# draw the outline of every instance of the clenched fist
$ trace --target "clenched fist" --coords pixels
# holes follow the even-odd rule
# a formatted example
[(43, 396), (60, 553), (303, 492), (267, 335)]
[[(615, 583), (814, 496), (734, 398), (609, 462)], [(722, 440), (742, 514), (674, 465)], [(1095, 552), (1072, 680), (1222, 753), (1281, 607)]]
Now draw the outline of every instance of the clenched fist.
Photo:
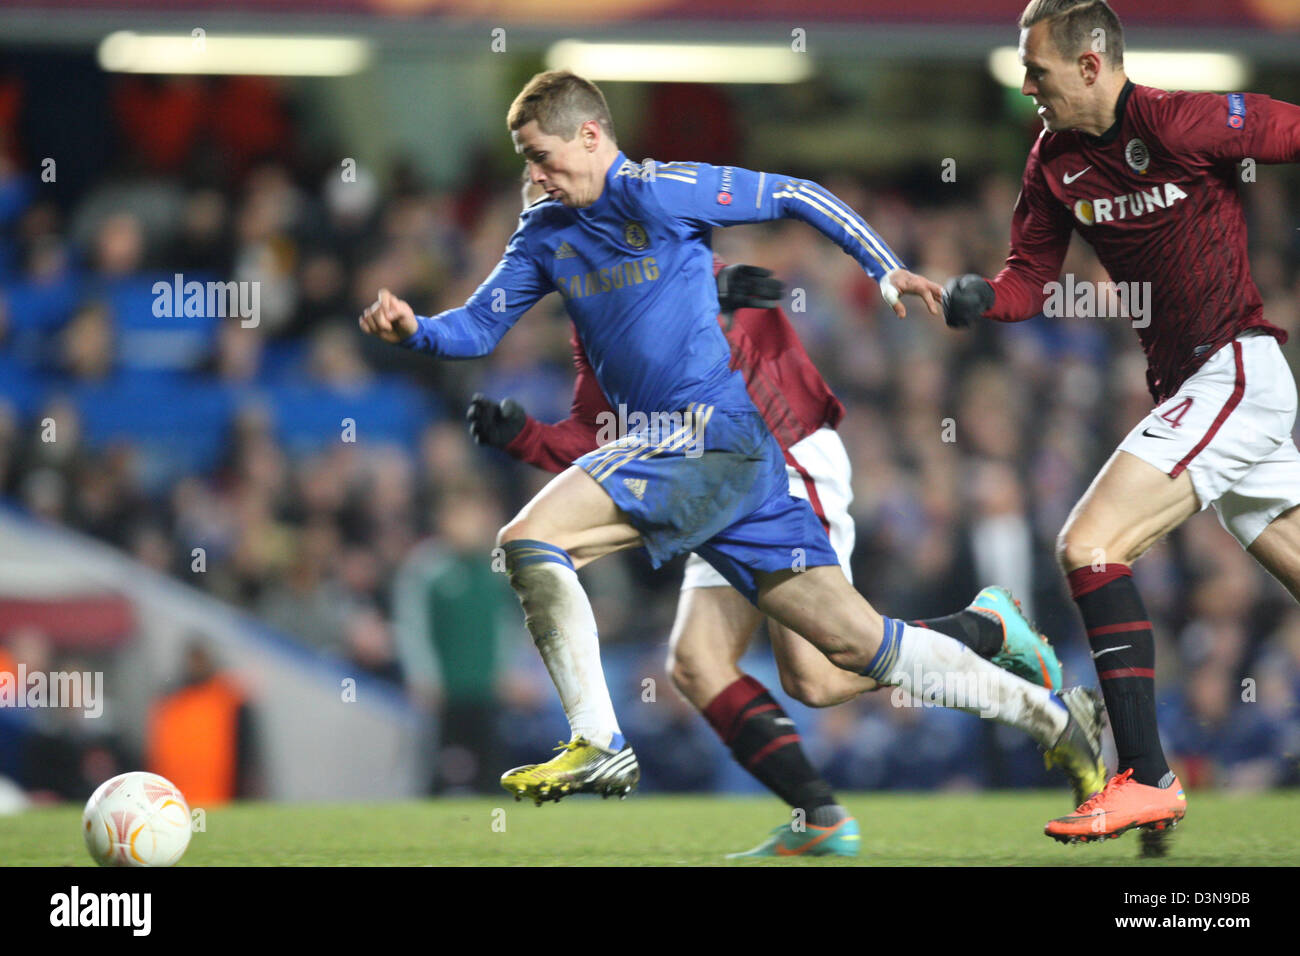
[(498, 404), (481, 393), (475, 393), (466, 412), (470, 435), (477, 444), (503, 448), (511, 443), (523, 429), (527, 420), (526, 412), (520, 404), (509, 397)]
[(391, 344), (398, 344), (413, 335), (419, 328), (414, 312), (408, 303), (398, 298), (386, 289), (381, 289), (376, 301), (364, 311), (359, 320), (359, 325), (363, 332), (375, 336)]
[(774, 276), (771, 270), (746, 264), (727, 265), (719, 271), (716, 278), (720, 308), (724, 312), (730, 312), (742, 308), (755, 308), (764, 309), (778, 306), (784, 291), (784, 284)]

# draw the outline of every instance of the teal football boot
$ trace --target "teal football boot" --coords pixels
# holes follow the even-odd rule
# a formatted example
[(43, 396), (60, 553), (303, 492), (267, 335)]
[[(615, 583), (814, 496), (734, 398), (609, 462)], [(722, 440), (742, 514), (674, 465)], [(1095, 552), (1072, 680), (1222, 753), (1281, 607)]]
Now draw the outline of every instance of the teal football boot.
[(1002, 622), (1004, 636), (1002, 649), (991, 658), (992, 663), (1027, 680), (1051, 690), (1059, 690), (1062, 686), (1062, 667), (1049, 641), (1024, 614), (1019, 603), (1006, 588), (992, 586), (982, 589), (970, 606), (971, 610), (996, 615)]
[(848, 816), (833, 826), (821, 827), (804, 823), (797, 831), (793, 822), (776, 827), (762, 844), (748, 851), (726, 855), (728, 860), (757, 857), (830, 856), (858, 856), (860, 837), (859, 828), (856, 819)]

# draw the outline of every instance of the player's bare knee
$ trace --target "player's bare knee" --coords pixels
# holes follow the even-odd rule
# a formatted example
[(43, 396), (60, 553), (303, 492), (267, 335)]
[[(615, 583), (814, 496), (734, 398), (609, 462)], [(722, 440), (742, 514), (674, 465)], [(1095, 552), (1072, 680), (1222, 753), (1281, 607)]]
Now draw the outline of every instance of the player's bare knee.
[(820, 672), (795, 664), (786, 663), (779, 670), (779, 678), (783, 691), (793, 699), (806, 706), (821, 708), (840, 702), (840, 698), (832, 692), (827, 685), (842, 673), (839, 669), (823, 667)]
[(695, 680), (699, 669), (695, 662), (690, 631), (680, 630), (680, 621), (670, 637), (665, 664), (665, 669), (676, 688), (681, 692)]
[(1108, 548), (1075, 532), (1072, 528), (1067, 527), (1059, 535), (1056, 543), (1055, 554), (1058, 565), (1067, 573), (1078, 568), (1122, 560), (1122, 556), (1115, 554), (1108, 556)]
[(1131, 536), (1127, 535), (1119, 538), (1099, 537), (1088, 538), (1067, 536), (1057, 545), (1057, 560), (1062, 569), (1067, 573), (1080, 568), (1089, 567), (1101, 572), (1109, 565), (1131, 565), (1146, 549), (1146, 544), (1138, 542)]
[(1066, 531), (1062, 530), (1058, 535), (1055, 542), (1054, 551), (1054, 557), (1059, 568), (1064, 572), (1068, 573), (1072, 568), (1070, 562), (1070, 556), (1072, 552), (1072, 547), (1069, 542)]
[(688, 660), (682, 658), (670, 651), (667, 662), (667, 670), (673, 685), (680, 694), (688, 700), (691, 700), (698, 682), (698, 671), (693, 668)]
[(801, 703), (805, 703), (803, 698), (804, 688), (804, 683), (800, 677), (782, 669), (779, 673), (779, 679), (782, 689), (785, 694)]
[(718, 672), (716, 667), (710, 668), (708, 661), (697, 659), (694, 655), (669, 652), (668, 671), (671, 680), (678, 693), (696, 708), (702, 710), (710, 701), (721, 686), (731, 682), (732, 677)]
[(782, 671), (779, 676), (784, 693), (805, 706), (816, 708), (830, 707), (842, 702), (847, 698), (839, 692), (825, 679), (819, 680), (802, 673), (789, 673)]
[(496, 538), (496, 547), (503, 547), (512, 541), (529, 540), (541, 540), (551, 544), (555, 543), (542, 528), (528, 518), (521, 515), (512, 519), (498, 531)]

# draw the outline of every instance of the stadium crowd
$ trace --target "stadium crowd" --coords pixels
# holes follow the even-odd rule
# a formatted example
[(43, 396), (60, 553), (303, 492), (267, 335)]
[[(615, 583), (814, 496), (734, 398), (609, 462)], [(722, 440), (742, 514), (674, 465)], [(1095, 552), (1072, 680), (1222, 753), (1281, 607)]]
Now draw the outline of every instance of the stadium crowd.
[[(492, 788), (497, 774), (554, 744), (563, 717), (504, 577), (490, 568), (493, 533), (548, 477), (469, 441), (461, 414), (473, 392), (516, 399), (543, 421), (566, 417), (572, 380), (567, 325), (557, 296), (542, 301), (485, 360), (434, 363), (359, 335), (355, 316), (386, 286), (428, 315), (461, 303), (497, 261), (519, 213), (515, 175), (486, 173), (457, 192), (430, 189), (405, 165), (387, 172), (264, 158), (296, 155), (288, 120), (266, 124), (244, 158), (225, 167), (191, 160), (207, 147), (199, 135), (161, 143), (152, 123), (123, 136), (136, 147), (69, 205), (43, 198), (39, 163), (14, 148), (0, 149), (0, 491), (24, 512), (111, 543), (147, 566), (235, 603), (306, 644), (407, 689), (416, 704), (441, 718), (443, 744), (436, 789)], [(1010, 586), (1057, 647), (1069, 680), (1095, 682), (1080, 624), (1053, 558), (1054, 537), (1087, 479), (1150, 406), (1137, 339), (1127, 319), (1057, 319), (953, 333), (915, 304), (898, 320), (854, 262), (800, 222), (719, 231), (714, 246), (725, 260), (766, 265), (787, 283), (786, 310), (849, 412), (840, 428), (854, 466), (855, 582), (874, 605), (897, 617), (935, 616), (957, 610), (987, 582)], [(1205, 512), (1134, 568), (1156, 628), (1160, 717), (1167, 751), (1187, 786), (1265, 787), (1300, 783), (1300, 610)], [(673, 692), (663, 666), (682, 562), (656, 573), (633, 552), (583, 572), (598, 618), (615, 705), (642, 761), (646, 789), (754, 788), (704, 723)], [(783, 700), (830, 783), (844, 789), (1043, 785), (1051, 782), (1032, 746), (966, 715), (905, 705), (886, 691), (817, 713)], [(785, 170), (819, 179), (866, 218), (915, 271), (936, 279), (1000, 268), (1019, 181), (1014, 170), (957, 186), (940, 181), (906, 190), (813, 169)], [(1287, 214), (1300, 200), (1264, 169), (1247, 185), (1254, 271), (1271, 322), (1300, 332), (1300, 234)], [(188, 326), (191, 345), (154, 336), (123, 310), (128, 294), (179, 274), (258, 284), (257, 324), (209, 315)], [(121, 391), (168, 414), (140, 417), (126, 436), (103, 422), (96, 398)], [(165, 89), (123, 87), (116, 117), (125, 131), (132, 126)], [(1065, 269), (1081, 281), (1107, 278), (1077, 239)], [(780, 686), (762, 641), (745, 662), (771, 689)], [(313, 414), (324, 401), (355, 419), (355, 433)], [(197, 422), (222, 424), (207, 445), (182, 438)], [(191, 420), (191, 409), (216, 400), (214, 414)], [(183, 115), (187, 105), (174, 89), (167, 106)]]

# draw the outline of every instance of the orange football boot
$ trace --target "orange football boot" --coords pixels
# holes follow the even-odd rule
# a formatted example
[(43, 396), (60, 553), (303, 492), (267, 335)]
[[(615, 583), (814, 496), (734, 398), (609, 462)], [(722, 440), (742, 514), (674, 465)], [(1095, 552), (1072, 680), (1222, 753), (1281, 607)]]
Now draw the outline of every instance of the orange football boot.
[(1063, 843), (1088, 842), (1114, 838), (1135, 827), (1159, 831), (1174, 827), (1186, 814), (1186, 800), (1182, 786), (1176, 777), (1168, 787), (1162, 788), (1144, 785), (1131, 779), (1133, 770), (1129, 769), (1111, 778), (1103, 790), (1080, 805), (1073, 814), (1052, 820), (1045, 827), (1046, 834)]

